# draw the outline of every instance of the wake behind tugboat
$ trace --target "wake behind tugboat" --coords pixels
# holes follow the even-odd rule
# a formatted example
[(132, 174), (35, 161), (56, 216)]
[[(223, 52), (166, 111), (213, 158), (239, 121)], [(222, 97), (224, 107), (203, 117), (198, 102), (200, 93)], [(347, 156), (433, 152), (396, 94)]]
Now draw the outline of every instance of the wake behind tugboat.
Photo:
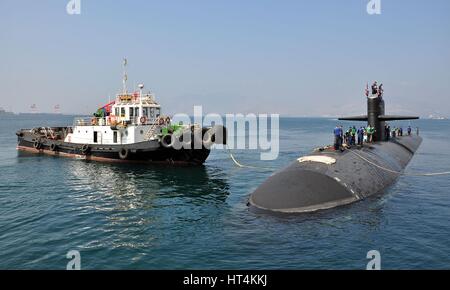
[(60, 156), (70, 157), (88, 160), (116, 162), (144, 162), (199, 165), (204, 163), (209, 155), (211, 146), (216, 143), (226, 144), (226, 130), (223, 126), (201, 127), (197, 124), (191, 124), (173, 123), (170, 117), (162, 115), (161, 107), (155, 100), (154, 93), (143, 93), (144, 85), (139, 84), (139, 92), (128, 93), (126, 89), (126, 73), (124, 73), (124, 88), (122, 93), (117, 95), (115, 100), (98, 109), (92, 118), (76, 118), (72, 127), (42, 127), (31, 129), (22, 129), (16, 133), (18, 137), (18, 150)]

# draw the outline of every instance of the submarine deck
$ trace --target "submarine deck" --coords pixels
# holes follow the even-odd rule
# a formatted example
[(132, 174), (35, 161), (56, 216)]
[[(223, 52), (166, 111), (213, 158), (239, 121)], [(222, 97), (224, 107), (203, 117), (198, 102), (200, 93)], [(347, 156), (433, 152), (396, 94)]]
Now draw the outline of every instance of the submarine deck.
[(387, 142), (378, 142), (366, 144), (362, 147), (354, 147), (347, 149), (342, 152), (327, 148), (323, 150), (316, 150), (310, 155), (299, 158), (287, 167), (267, 179), (251, 196), (249, 200), (249, 205), (253, 209), (284, 213), (298, 213), (315, 211), (352, 203), (381, 192), (398, 178), (422, 142), (422, 137), (412, 135), (394, 138)]

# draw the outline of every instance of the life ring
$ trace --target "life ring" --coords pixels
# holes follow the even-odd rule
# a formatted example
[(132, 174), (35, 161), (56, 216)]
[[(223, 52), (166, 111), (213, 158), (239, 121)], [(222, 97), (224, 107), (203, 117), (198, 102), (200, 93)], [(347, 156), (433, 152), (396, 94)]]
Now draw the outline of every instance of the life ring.
[(160, 118), (158, 122), (159, 125), (164, 125), (165, 121), (163, 118)]
[(33, 144), (33, 147), (38, 150), (41, 149), (42, 145), (43, 144), (39, 141), (41, 140), (35, 140)]
[(50, 146), (50, 150), (52, 151), (56, 151), (58, 146), (57, 147), (56, 143), (52, 143)]
[(147, 122), (147, 118), (144, 116), (143, 115), (140, 119), (140, 123), (143, 124), (145, 124)]
[(165, 122), (167, 123), (165, 124), (170, 124), (171, 122), (171, 121), (170, 117), (166, 117)]
[(88, 144), (84, 144), (81, 148), (81, 152), (84, 154), (87, 154), (89, 152), (90, 148)]
[(119, 152), (119, 158), (123, 160), (127, 159), (129, 154), (129, 150), (126, 148), (121, 148)]

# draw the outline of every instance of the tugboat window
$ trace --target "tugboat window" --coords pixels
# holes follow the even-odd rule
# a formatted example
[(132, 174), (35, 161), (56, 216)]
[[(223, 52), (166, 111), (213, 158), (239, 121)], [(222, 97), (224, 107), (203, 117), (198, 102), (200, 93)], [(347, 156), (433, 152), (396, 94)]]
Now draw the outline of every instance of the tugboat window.
[(134, 117), (134, 111), (133, 107), (130, 107), (129, 110), (130, 119)]
[(150, 118), (154, 118), (155, 114), (155, 112), (154, 108), (150, 108)]
[(121, 109), (121, 117), (124, 118), (126, 113), (125, 114), (125, 109), (123, 106)]
[(117, 133), (116, 130), (113, 134), (113, 143), (117, 143)]
[(143, 109), (143, 116), (149, 117), (148, 116), (148, 109), (149, 108), (145, 107)]
[(156, 117), (159, 117), (160, 115), (160, 108), (156, 108), (155, 110), (156, 114)]

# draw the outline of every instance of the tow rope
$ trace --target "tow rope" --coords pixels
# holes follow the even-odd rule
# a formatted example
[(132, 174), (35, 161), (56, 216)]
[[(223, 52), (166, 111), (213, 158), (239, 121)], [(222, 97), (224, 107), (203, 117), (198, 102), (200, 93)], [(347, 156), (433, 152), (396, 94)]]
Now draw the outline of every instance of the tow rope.
[(372, 165), (383, 170), (396, 174), (400, 175), (409, 176), (434, 176), (449, 175), (450, 173), (450, 171), (443, 172), (429, 173), (405, 173), (400, 171), (396, 171), (379, 165), (369, 160), (361, 155), (357, 153), (352, 150), (349, 151), (354, 154), (363, 160)]
[[(373, 162), (361, 155), (352, 150), (349, 151), (366, 162), (376, 167), (385, 171), (393, 173), (398, 175), (411, 176), (420, 176), (424, 177), (437, 176), (450, 175), (450, 171), (441, 172), (429, 173), (405, 173), (401, 171), (396, 171), (379, 165)], [(265, 170), (269, 170), (273, 171), (277, 169), (274, 168), (263, 167), (246, 165), (240, 163), (234, 156), (231, 151), (231, 150), (227, 145), (226, 148), (228, 151), (231, 159), (236, 166), (240, 168), (259, 169)]]
[(226, 144), (226, 148), (228, 151), (231, 159), (236, 166), (242, 168), (257, 169), (268, 170), (272, 171), (277, 170), (274, 168), (262, 167), (256, 166), (244, 165), (239, 162), (234, 156), (232, 153), (230, 148)]

